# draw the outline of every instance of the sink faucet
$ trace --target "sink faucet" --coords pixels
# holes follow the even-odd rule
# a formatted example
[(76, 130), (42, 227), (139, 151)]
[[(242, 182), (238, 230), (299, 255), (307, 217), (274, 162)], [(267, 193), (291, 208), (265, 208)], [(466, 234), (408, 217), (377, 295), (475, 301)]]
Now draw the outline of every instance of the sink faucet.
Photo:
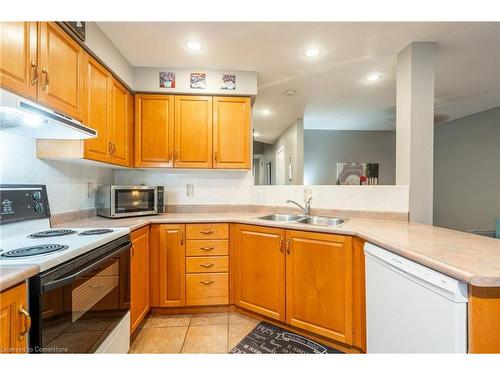
[(294, 204), (300, 208), (303, 212), (303, 214), (308, 216), (310, 215), (311, 205), (310, 203), (312, 199), (312, 197), (310, 197), (306, 202), (304, 206), (303, 206), (295, 201), (291, 200), (287, 200), (286, 203), (290, 203)]

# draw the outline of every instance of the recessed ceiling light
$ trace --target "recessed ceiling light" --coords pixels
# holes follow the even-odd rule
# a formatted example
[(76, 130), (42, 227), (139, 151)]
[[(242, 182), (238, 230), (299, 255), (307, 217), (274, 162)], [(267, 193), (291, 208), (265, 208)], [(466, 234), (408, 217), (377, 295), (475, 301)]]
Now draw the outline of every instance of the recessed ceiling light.
[(315, 57), (319, 55), (320, 54), (320, 50), (317, 48), (310, 48), (305, 51), (305, 55), (308, 57)]
[(379, 80), (384, 76), (380, 73), (376, 72), (368, 74), (365, 78), (365, 80), (369, 82), (374, 82)]
[(285, 90), (285, 92), (284, 92), (286, 96), (294, 96), (296, 94), (296, 90), (288, 89), (290, 90)]
[(186, 43), (186, 47), (190, 50), (193, 51), (197, 51), (201, 50), (202, 46), (201, 43), (200, 43), (196, 41), (189, 41)]
[(271, 111), (268, 109), (263, 109), (261, 113), (263, 114), (261, 115), (268, 116), (271, 114)]

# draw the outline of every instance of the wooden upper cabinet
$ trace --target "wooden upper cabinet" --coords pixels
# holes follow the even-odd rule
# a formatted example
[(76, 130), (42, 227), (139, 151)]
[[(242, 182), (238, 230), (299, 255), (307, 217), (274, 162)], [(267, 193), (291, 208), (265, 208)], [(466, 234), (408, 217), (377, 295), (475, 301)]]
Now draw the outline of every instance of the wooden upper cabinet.
[(174, 166), (181, 168), (212, 168), (212, 97), (208, 96), (175, 96), (175, 149)]
[(111, 162), (111, 156), (110, 131), (111, 133), (110, 93), (111, 77), (108, 71), (92, 58), (88, 57), (87, 61), (86, 98), (87, 108), (85, 119), (86, 124), (97, 131), (97, 137), (91, 139), (85, 140), (85, 158), (103, 162)]
[(0, 22), (0, 85), (21, 95), (31, 98), (36, 99), (37, 93), (37, 26), (36, 22)]
[(143, 94), (135, 96), (135, 167), (173, 167), (174, 140), (174, 97), (169, 95), (154, 95)]
[(39, 83), (38, 100), (57, 111), (79, 120), (83, 120), (85, 110), (84, 93), (85, 77), (84, 50), (68, 35), (58, 26), (52, 22), (39, 22), (38, 42), (39, 46), (38, 51)]
[(131, 234), (132, 247), (131, 252), (131, 260), (130, 264), (131, 270), (130, 294), (131, 334), (133, 333), (149, 310), (149, 225), (134, 231)]
[(213, 167), (223, 169), (241, 169), (250, 168), (250, 147), (251, 137), (250, 132), (251, 128), (250, 123), (250, 98), (228, 97), (213, 97)]
[(132, 163), (132, 151), (130, 139), (133, 139), (133, 100), (131, 100), (131, 95), (126, 88), (121, 85), (116, 79), (112, 79), (110, 87), (110, 128), (111, 150), (112, 163), (124, 166), (130, 166)]
[(27, 347), (26, 336), (29, 330), (31, 324), (31, 320), (27, 311), (27, 307), (26, 303), (27, 299), (26, 285), (23, 283), (1, 292), (0, 295), (0, 353), (20, 353), (25, 352)]
[(352, 241), (351, 237), (298, 231), (287, 231), (286, 282), (286, 323), (347, 344), (352, 344), (353, 318), (353, 310)]
[(276, 320), (285, 321), (285, 230), (276, 228), (263, 227), (244, 225), (236, 225), (234, 231), (234, 245), (235, 295), (235, 303), (241, 307)]
[(151, 225), (150, 258), (151, 302), (151, 307), (177, 307), (186, 305), (185, 268), (185, 226), (173, 224)]

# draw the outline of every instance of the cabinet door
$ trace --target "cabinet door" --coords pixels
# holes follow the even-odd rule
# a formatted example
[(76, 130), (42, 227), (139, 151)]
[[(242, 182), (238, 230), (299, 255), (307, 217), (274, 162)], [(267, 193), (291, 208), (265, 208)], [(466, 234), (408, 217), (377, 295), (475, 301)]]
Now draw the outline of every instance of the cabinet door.
[(131, 233), (132, 244), (130, 268), (131, 267), (130, 309), (131, 319), (131, 334), (133, 333), (149, 310), (149, 226), (146, 226)]
[(175, 167), (184, 168), (212, 168), (212, 97), (206, 96), (175, 96)]
[(111, 162), (110, 125), (110, 90), (111, 78), (109, 73), (103, 66), (89, 56), (86, 64), (87, 66), (86, 103), (87, 102), (86, 124), (97, 131), (97, 137), (92, 139), (85, 140), (85, 158), (103, 162)]
[(135, 129), (135, 167), (173, 167), (174, 107), (174, 97), (169, 95), (136, 95), (135, 100), (135, 112), (136, 116)]
[(26, 298), (27, 300), (26, 286), (24, 283), (6, 290), (0, 293), (0, 353), (9, 353), (7, 352), (18, 353), (25, 352), (27, 344), (26, 341), (26, 335), (30, 327), (30, 320), (27, 311)]
[(38, 100), (47, 105), (55, 110), (82, 121), (84, 116), (84, 92), (83, 88), (85, 84), (84, 74), (85, 66), (83, 49), (57, 25), (52, 22), (40, 22), (39, 26), (38, 41), (39, 45), (38, 52), (39, 52), (38, 59), (40, 73), (38, 95)]
[(131, 163), (131, 152), (129, 143), (129, 139), (134, 135), (130, 127), (129, 112), (129, 108), (130, 103), (128, 90), (124, 87), (116, 80), (112, 78), (110, 86), (111, 93), (110, 106), (111, 113), (110, 116), (110, 139), (112, 146), (111, 153), (112, 159), (112, 163), (124, 166), (129, 166)]
[(285, 256), (284, 249), (285, 231), (281, 229), (244, 225), (236, 225), (234, 232), (234, 242), (235, 292), (235, 301), (238, 306), (277, 320), (285, 321)]
[(37, 94), (37, 36), (37, 26), (36, 22), (0, 22), (0, 82), (1, 86), (24, 96), (35, 99)]
[(162, 224), (160, 225), (153, 225), (151, 231), (152, 236), (150, 264), (151, 268), (150, 276), (151, 280), (151, 306), (166, 307), (185, 306), (185, 226), (173, 224)]
[(287, 231), (286, 282), (286, 323), (350, 345), (352, 341), (353, 299), (352, 290), (352, 237), (295, 231)]
[(250, 144), (251, 140), (250, 131), (250, 98), (220, 97), (214, 97), (213, 108), (213, 133), (213, 147), (214, 151), (213, 156), (213, 167), (223, 169), (233, 168), (234, 169), (246, 169), (250, 168)]

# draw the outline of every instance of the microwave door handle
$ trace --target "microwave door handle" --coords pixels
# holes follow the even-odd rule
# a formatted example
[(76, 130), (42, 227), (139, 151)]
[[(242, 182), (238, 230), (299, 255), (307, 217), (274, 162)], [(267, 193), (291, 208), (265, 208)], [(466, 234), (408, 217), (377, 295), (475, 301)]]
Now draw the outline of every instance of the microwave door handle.
[(94, 269), (101, 264), (109, 260), (119, 254), (123, 253), (131, 248), (131, 244), (129, 243), (116, 250), (111, 253), (100, 259), (97, 263), (94, 263), (76, 272), (62, 278), (51, 281), (42, 285), (42, 291), (47, 292), (54, 289), (60, 288), (60, 287), (72, 284), (77, 278), (82, 276), (88, 273)]

